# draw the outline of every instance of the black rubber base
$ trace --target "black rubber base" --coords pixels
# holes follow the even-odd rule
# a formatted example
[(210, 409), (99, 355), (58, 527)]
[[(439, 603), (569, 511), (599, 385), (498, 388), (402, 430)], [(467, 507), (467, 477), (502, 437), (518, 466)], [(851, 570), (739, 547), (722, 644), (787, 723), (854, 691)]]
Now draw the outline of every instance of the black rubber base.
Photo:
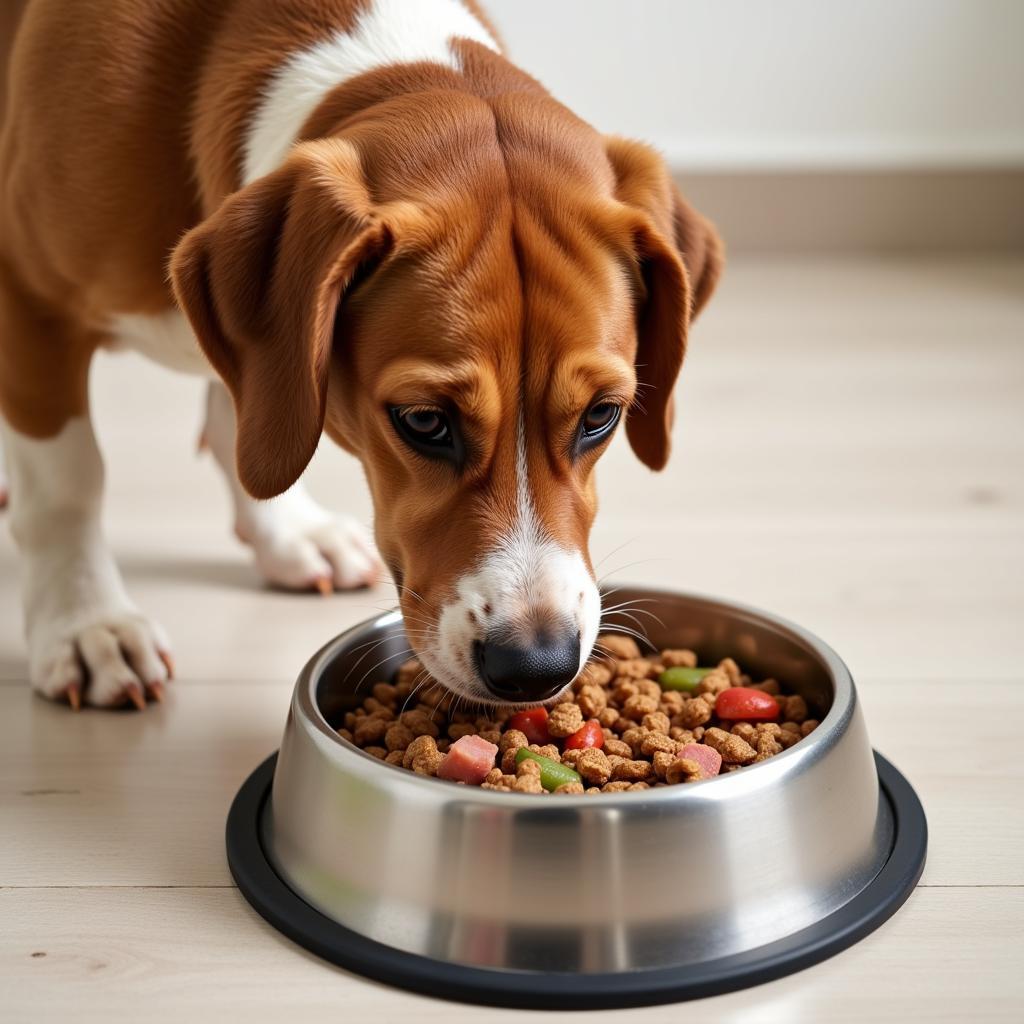
[(232, 875), (247, 900), (271, 925), (308, 950), (344, 968), (391, 985), (442, 998), (503, 1007), (579, 1010), (650, 1005), (710, 996), (766, 982), (813, 965), (850, 946), (882, 924), (906, 901), (921, 875), (926, 858), (927, 824), (922, 805), (908, 781), (878, 753), (874, 754), (883, 795), (891, 803), (895, 821), (894, 845), (890, 858), (867, 888), (843, 907), (817, 923), (790, 936), (748, 952), (688, 966), (601, 974), (548, 973), (480, 968), (453, 964), (398, 950), (366, 938), (323, 915), (290, 889), (270, 865), (261, 841), (261, 817), (271, 786), (277, 754), (264, 761), (244, 783), (231, 806), (226, 829), (227, 854)]

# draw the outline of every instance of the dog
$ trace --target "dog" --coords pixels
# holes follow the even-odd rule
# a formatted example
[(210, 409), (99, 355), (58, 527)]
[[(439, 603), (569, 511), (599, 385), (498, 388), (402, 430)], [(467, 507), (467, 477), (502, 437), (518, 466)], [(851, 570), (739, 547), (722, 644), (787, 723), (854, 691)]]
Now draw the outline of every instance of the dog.
[[(127, 346), (169, 367), (209, 378), (204, 439), (231, 487), (235, 529), (268, 581), (290, 588), (347, 589), (372, 584), (385, 567), (396, 583), (410, 641), (430, 674), (452, 692), (479, 703), (526, 704), (553, 699), (577, 676), (596, 639), (601, 603), (587, 546), (595, 511), (594, 465), (621, 422), (638, 459), (658, 471), (669, 457), (673, 386), (683, 361), (690, 323), (709, 300), (723, 266), (722, 244), (712, 225), (683, 200), (660, 156), (646, 145), (602, 134), (578, 118), (508, 59), (487, 16), (470, 0), (14, 0), (1, 52), (6, 68), (0, 162), (0, 408), (10, 488), (9, 520), (21, 554), (30, 680), (39, 694), (71, 704), (115, 707), (161, 697), (173, 669), (168, 639), (130, 600), (100, 529), (103, 464), (89, 419), (88, 371), (97, 348)], [(361, 461), (374, 501), (374, 544), (353, 520), (326, 512), (304, 490), (300, 479), (323, 433)]]

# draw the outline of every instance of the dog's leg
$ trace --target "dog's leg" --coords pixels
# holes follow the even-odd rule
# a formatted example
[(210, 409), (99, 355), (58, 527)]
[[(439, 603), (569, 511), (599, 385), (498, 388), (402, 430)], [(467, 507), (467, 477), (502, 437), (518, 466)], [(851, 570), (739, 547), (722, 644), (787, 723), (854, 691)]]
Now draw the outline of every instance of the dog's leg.
[(374, 584), (382, 568), (374, 546), (363, 527), (352, 517), (333, 515), (322, 508), (310, 497), (300, 481), (283, 494), (268, 501), (256, 501), (242, 488), (235, 470), (235, 417), (230, 395), (219, 381), (209, 384), (204, 438), (226, 479), (234, 506), (235, 532), (241, 540), (252, 547), (258, 569), (269, 582), (292, 589), (349, 589)]
[(38, 439), (25, 436), (4, 423), (4, 439), (11, 481), (10, 518), (12, 531), (23, 557), (23, 594), (32, 686), (47, 697), (111, 708), (130, 702), (141, 708), (147, 694), (159, 698), (170, 671), (169, 645), (161, 629), (141, 614), (127, 595), (116, 564), (102, 536), (99, 520), (104, 468), (88, 416), (75, 416), (52, 438)]

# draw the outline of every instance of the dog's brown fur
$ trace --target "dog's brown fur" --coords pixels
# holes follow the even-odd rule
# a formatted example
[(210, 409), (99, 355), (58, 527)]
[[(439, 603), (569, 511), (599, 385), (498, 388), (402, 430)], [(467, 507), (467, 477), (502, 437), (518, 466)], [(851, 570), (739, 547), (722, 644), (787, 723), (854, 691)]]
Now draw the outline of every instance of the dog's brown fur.
[[(17, 431), (43, 438), (85, 411), (88, 364), (115, 313), (159, 313), (177, 300), (237, 404), (239, 479), (262, 498), (286, 489), (303, 471), (323, 430), (362, 460), (375, 499), (377, 543), (397, 579), (419, 594), (416, 617), (433, 616), (459, 573), (491, 543), (514, 513), (515, 423), (525, 420), (531, 486), (541, 521), (554, 540), (584, 552), (595, 509), (592, 472), (596, 455), (571, 459), (568, 442), (583, 412), (598, 396), (633, 405), (625, 429), (642, 461), (660, 469), (668, 457), (672, 388), (682, 361), (690, 318), (707, 302), (721, 269), (721, 246), (713, 229), (681, 199), (659, 157), (641, 144), (603, 137), (551, 98), (539, 84), (485, 46), (461, 40), (462, 73), (432, 64), (401, 65), (361, 76), (335, 89), (304, 126), (301, 143), (279, 170), (239, 191), (242, 144), (263, 84), (284, 56), (352, 22), (361, 5), (353, 0), (176, 0), (30, 0), (14, 47), (0, 150), (0, 408)], [(391, 428), (388, 405), (457, 403), (474, 454), (462, 475), (410, 453)]]

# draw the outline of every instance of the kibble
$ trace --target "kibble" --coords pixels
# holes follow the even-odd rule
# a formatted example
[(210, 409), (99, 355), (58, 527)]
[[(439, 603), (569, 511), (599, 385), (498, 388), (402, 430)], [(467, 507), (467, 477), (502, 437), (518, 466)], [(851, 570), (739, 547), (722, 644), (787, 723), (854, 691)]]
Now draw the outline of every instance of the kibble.
[[(657, 677), (671, 668), (699, 669), (699, 654), (687, 648), (671, 648), (643, 657), (633, 638), (608, 633), (599, 638), (596, 658), (587, 664), (573, 685), (547, 713), (547, 734), (552, 742), (532, 744), (521, 729), (505, 727), (512, 713), (501, 709), (450, 711), (452, 700), (415, 659), (403, 665), (392, 681), (377, 680), (360, 706), (344, 713), (338, 721), (338, 736), (384, 762), (424, 775), (435, 776), (450, 747), (463, 737), (477, 737), (497, 746), (496, 762), (482, 779), (482, 788), (500, 792), (548, 794), (541, 781), (541, 763), (526, 756), (516, 761), (522, 747), (551, 761), (569, 781), (559, 784), (545, 776), (553, 795), (588, 795), (637, 791), (701, 781), (719, 771), (725, 775), (776, 756), (808, 736), (820, 725), (803, 695), (791, 693), (775, 677), (755, 681), (730, 657), (695, 673), (699, 680), (689, 688), (662, 689)], [(770, 695), (778, 706), (777, 721), (720, 719), (715, 712), (718, 696), (738, 686)], [(562, 749), (566, 741), (586, 726), (596, 745)], [(742, 690), (727, 698), (734, 705)]]

